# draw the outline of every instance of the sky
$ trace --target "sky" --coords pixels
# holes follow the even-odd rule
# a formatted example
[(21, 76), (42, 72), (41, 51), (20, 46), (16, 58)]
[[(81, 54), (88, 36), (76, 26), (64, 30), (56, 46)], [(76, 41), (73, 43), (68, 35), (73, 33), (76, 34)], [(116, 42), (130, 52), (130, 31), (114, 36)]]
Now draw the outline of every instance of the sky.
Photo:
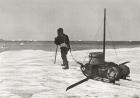
[(52, 41), (57, 34), (56, 30), (60, 27), (64, 28), (64, 34), (65, 32), (69, 36), (70, 40), (82, 40), (87, 41), (98, 40), (102, 40), (103, 24), (103, 16), (104, 8), (108, 9), (107, 10), (107, 27), (106, 25), (107, 40), (122, 41), (126, 41), (130, 40), (135, 41), (140, 41), (140, 1), (138, 0), (0, 0), (0, 39), (11, 40), (48, 40)]

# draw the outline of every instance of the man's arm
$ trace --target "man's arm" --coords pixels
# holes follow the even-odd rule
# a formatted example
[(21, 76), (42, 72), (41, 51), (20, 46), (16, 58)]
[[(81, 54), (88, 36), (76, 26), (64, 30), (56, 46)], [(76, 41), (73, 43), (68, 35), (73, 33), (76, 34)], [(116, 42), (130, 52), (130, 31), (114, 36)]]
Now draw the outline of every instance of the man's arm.
[(70, 37), (66, 36), (67, 38), (67, 44), (69, 48), (70, 49), (71, 49), (70, 44), (69, 38)]

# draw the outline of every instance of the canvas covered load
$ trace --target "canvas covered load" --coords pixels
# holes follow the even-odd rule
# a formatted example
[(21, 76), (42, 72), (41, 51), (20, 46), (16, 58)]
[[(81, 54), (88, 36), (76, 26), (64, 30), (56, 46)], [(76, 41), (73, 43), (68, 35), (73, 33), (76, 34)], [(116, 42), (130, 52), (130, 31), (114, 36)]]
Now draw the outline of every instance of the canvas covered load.
[(93, 65), (100, 65), (104, 64), (104, 59), (103, 52), (93, 52), (89, 53), (89, 63)]

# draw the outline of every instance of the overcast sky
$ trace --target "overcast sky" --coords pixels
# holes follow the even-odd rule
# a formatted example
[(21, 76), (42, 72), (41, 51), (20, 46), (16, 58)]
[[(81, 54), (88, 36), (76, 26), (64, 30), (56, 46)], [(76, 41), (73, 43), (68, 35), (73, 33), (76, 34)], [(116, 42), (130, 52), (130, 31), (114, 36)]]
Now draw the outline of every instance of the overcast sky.
[[(56, 35), (56, 32), (57, 28), (62, 27), (64, 28), (64, 32), (69, 35), (70, 39), (73, 40), (99, 40), (101, 39), (100, 35), (102, 35), (103, 12), (104, 8), (108, 9), (107, 10), (107, 33), (111, 35), (113, 40), (139, 40), (140, 42), (140, 1), (138, 0), (0, 0), (0, 38), (10, 40), (53, 40)], [(102, 33), (100, 34), (96, 34), (97, 32)]]

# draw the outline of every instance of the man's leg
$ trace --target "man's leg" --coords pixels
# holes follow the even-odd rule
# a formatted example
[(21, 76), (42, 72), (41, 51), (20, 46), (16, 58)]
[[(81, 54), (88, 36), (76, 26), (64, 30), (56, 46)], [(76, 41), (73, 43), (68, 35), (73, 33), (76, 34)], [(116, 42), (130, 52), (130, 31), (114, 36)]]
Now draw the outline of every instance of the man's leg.
[(68, 49), (64, 47), (62, 48), (61, 49), (61, 55), (63, 62), (63, 67), (64, 65), (63, 69), (68, 69), (69, 67), (67, 57)]

